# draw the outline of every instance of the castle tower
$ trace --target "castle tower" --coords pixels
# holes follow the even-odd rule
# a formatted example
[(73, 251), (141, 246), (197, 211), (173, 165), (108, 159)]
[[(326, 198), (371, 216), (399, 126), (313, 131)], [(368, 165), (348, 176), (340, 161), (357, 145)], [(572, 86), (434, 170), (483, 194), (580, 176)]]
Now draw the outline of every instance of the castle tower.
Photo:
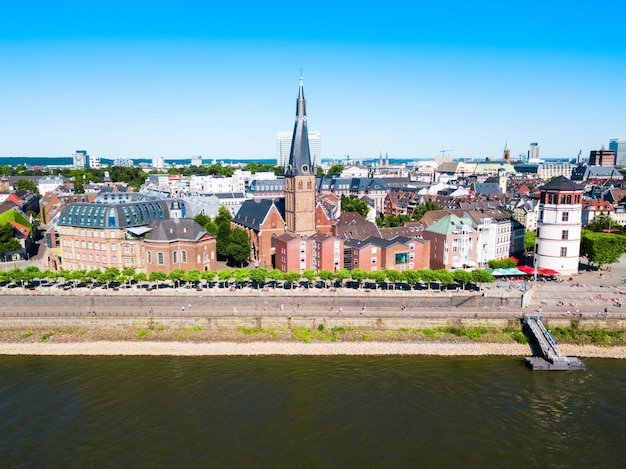
[(581, 235), (582, 205), (583, 188), (574, 183), (564, 176), (560, 176), (540, 187), (539, 216), (537, 226), (534, 264), (537, 269), (552, 269), (557, 271), (562, 275), (571, 275), (578, 272)]
[(297, 100), (296, 118), (288, 164), (285, 169), (285, 219), (287, 231), (303, 235), (309, 235), (315, 233), (316, 181), (315, 174), (311, 162), (307, 127), (306, 102), (303, 92), (302, 76), (300, 76), (299, 94)]
[(510, 150), (508, 144), (508, 140), (507, 138), (505, 145), (503, 153), (503, 159), (504, 163), (510, 163)]

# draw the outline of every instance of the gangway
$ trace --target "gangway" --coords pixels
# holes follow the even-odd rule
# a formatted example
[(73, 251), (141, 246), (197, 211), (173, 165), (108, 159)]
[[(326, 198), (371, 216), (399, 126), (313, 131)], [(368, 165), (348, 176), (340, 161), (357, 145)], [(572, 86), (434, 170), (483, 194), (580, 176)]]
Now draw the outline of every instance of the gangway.
[(539, 315), (531, 315), (525, 314), (523, 320), (523, 329), (530, 343), (533, 356), (525, 358), (525, 363), (534, 370), (564, 370), (585, 369), (585, 365), (578, 358), (565, 356), (561, 353), (556, 340), (543, 324)]

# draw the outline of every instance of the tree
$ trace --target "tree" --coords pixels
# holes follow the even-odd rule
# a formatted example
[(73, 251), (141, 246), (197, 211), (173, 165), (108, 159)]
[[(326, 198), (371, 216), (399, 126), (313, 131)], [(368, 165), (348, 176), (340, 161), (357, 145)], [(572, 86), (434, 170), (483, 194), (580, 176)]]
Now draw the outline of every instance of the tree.
[(314, 270), (310, 269), (305, 269), (302, 274), (302, 278), (306, 280), (307, 282), (307, 287), (310, 287), (310, 284), (314, 282), (317, 278), (318, 277)]
[(256, 268), (249, 271), (249, 276), (250, 280), (254, 283), (257, 288), (261, 285), (265, 284), (267, 278), (268, 272), (266, 268)]
[(13, 227), (8, 221), (5, 225), (0, 225), (0, 255), (4, 256), (10, 252), (19, 250), (21, 246), (20, 242), (14, 237), (14, 232)]
[(460, 270), (455, 270), (453, 273), (453, 277), (454, 281), (460, 283), (465, 287), (465, 286), (471, 279), (471, 275), (468, 271), (458, 269)]
[(584, 230), (582, 234), (581, 245), (581, 255), (587, 258), (589, 262), (600, 266), (617, 262), (626, 249), (626, 236), (617, 234), (607, 233), (596, 233)]
[(524, 247), (525, 251), (534, 252), (535, 245), (536, 239), (536, 232), (532, 231), (526, 231), (524, 235)]
[(470, 272), (471, 281), (475, 283), (491, 283), (495, 282), (495, 277), (490, 273), (485, 270), (481, 269), (477, 269)]
[(330, 177), (338, 176), (345, 168), (345, 166), (341, 164), (334, 164), (334, 165), (330, 167), (327, 173), (327, 176)]
[(368, 203), (364, 200), (360, 199), (355, 195), (351, 195), (348, 197), (342, 194), (341, 199), (341, 213), (350, 212), (356, 212), (364, 218), (366, 217), (368, 213), (370, 208)]
[(161, 271), (154, 271), (150, 273), (149, 277), (149, 281), (151, 282), (155, 282), (157, 290), (158, 290), (159, 282), (162, 282), (168, 279), (168, 276), (165, 272)]
[(217, 274), (217, 272), (210, 270), (206, 270), (208, 271), (203, 271), (201, 274), (202, 279), (206, 281), (208, 286), (209, 282), (210, 282), (214, 281)]
[(301, 279), (301, 275), (299, 272), (293, 271), (289, 271), (284, 273), (283, 277), (285, 282), (289, 283), (287, 284), (292, 284), (296, 282)]
[(444, 208), (437, 203), (432, 201), (427, 201), (423, 204), (420, 204), (416, 206), (412, 214), (412, 218), (416, 221), (419, 221), (427, 211), (440, 210)]
[(345, 268), (339, 270), (334, 273), (334, 277), (339, 283), (340, 287), (343, 287), (343, 281), (348, 278), (350, 278), (350, 272)]
[(235, 262), (242, 266), (244, 261), (246, 261), (250, 256), (251, 247), (248, 235), (242, 228), (236, 228), (231, 231), (229, 238), (229, 242), (227, 246), (227, 252), (229, 257)]
[(586, 226), (587, 230), (595, 232), (600, 232), (606, 230), (610, 230), (614, 224), (614, 223), (609, 215), (605, 213), (600, 213), (599, 215), (595, 216), (591, 222)]
[(323, 269), (324, 270), (320, 270), (318, 274), (320, 279), (324, 282), (325, 287), (327, 286), (327, 282), (331, 281), (335, 278), (335, 274), (331, 270)]
[(180, 281), (184, 279), (185, 275), (185, 271), (182, 269), (178, 268), (173, 270), (172, 270), (168, 276), (168, 279), (174, 282), (176, 288), (178, 288), (180, 284)]
[(351, 276), (352, 280), (356, 281), (358, 284), (360, 286), (367, 276), (367, 272), (365, 270), (361, 269), (355, 269), (351, 271)]
[(26, 179), (18, 179), (15, 183), (15, 189), (18, 190), (27, 190), (36, 193), (38, 193), (38, 189), (36, 185), (32, 180)]

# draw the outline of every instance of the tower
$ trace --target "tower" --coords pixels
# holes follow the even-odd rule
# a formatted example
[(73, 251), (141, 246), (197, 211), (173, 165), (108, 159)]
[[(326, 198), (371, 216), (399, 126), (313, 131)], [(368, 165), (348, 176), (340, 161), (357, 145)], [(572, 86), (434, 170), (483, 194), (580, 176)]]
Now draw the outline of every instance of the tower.
[(315, 217), (316, 195), (315, 175), (311, 163), (307, 126), (306, 103), (303, 92), (302, 76), (300, 76), (299, 93), (297, 100), (296, 117), (288, 163), (285, 169), (285, 219), (287, 231), (303, 235), (309, 235), (315, 233)]
[(540, 188), (539, 216), (537, 226), (534, 264), (537, 269), (546, 268), (556, 270), (562, 275), (570, 275), (578, 272), (580, 244), (581, 237), (582, 203), (583, 188), (574, 183), (564, 176), (559, 176)]
[(609, 150), (613, 150), (615, 153), (615, 166), (619, 166), (621, 167), (626, 166), (626, 138), (620, 137), (611, 138), (609, 142)]
[(510, 163), (510, 150), (508, 144), (508, 140), (506, 140), (504, 149), (503, 154), (503, 159), (504, 163)]

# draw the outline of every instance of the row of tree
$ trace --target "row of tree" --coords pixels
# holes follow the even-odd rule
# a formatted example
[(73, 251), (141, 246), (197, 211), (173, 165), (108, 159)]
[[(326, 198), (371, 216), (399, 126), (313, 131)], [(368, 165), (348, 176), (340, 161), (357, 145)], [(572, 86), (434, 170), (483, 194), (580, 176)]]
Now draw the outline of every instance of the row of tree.
[(285, 272), (275, 269), (258, 268), (253, 270), (240, 268), (232, 270), (210, 271), (188, 270), (176, 269), (169, 274), (161, 271), (154, 271), (148, 275), (143, 272), (136, 272), (133, 268), (119, 269), (115, 268), (71, 271), (63, 270), (56, 272), (48, 270), (42, 271), (38, 268), (32, 266), (24, 269), (16, 268), (0, 273), (0, 283), (14, 282), (23, 286), (36, 280), (67, 283), (69, 287), (97, 283), (107, 288), (114, 284), (125, 284), (147, 282), (155, 283), (158, 289), (159, 282), (172, 281), (178, 287), (182, 281), (196, 286), (201, 280), (208, 283), (217, 281), (226, 282), (233, 281), (240, 285), (250, 281), (257, 287), (262, 287), (269, 281), (291, 284), (304, 280), (309, 285), (321, 280), (327, 286), (334, 284), (341, 287), (345, 281), (350, 279), (360, 285), (367, 280), (380, 284), (385, 282), (414, 284), (425, 283), (429, 286), (433, 282), (447, 285), (456, 283), (460, 284), (493, 282), (495, 277), (483, 270), (470, 271), (458, 270), (451, 272), (444, 269), (409, 271), (384, 270), (369, 272), (359, 269), (351, 271), (344, 269), (337, 271), (323, 270), (317, 273), (312, 270), (305, 270), (302, 274), (294, 271)]

